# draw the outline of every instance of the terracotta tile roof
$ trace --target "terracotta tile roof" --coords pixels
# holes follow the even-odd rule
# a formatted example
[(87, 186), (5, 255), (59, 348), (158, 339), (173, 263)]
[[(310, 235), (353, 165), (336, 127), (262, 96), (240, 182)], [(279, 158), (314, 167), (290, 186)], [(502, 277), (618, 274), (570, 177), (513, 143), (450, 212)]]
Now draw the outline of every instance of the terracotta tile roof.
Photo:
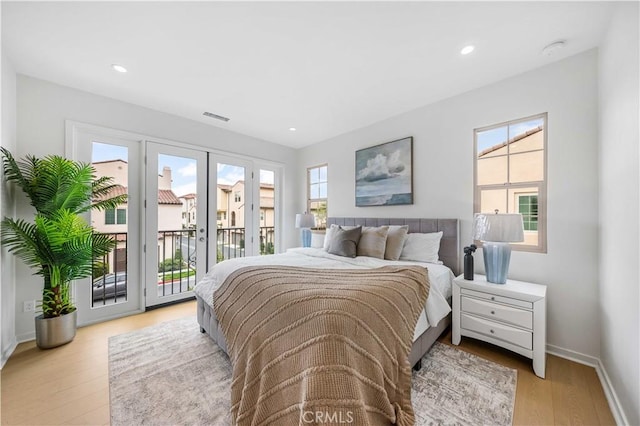
[(543, 129), (542, 125), (537, 127), (529, 130), (521, 134), (517, 135), (512, 138), (507, 142), (502, 142), (484, 150), (479, 153), (478, 157), (481, 157), (487, 154), (507, 146), (507, 144), (511, 144), (541, 131)]
[(96, 197), (95, 196), (95, 201), (98, 201), (110, 198), (121, 195), (125, 195), (129, 192), (127, 192), (127, 187), (125, 187), (121, 185), (115, 185), (113, 189), (108, 193), (104, 195)]
[(196, 198), (196, 194), (194, 193), (188, 193), (190, 194), (186, 194), (179, 197), (178, 198), (192, 199)]
[(171, 204), (182, 205), (182, 203), (172, 190), (165, 190), (162, 189), (158, 190), (158, 204)]

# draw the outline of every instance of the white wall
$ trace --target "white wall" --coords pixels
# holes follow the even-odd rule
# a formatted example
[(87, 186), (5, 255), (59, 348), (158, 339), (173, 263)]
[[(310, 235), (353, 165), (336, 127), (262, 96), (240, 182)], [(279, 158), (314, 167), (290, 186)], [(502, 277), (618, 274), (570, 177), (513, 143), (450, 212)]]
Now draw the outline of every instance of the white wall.
[(639, 143), (640, 88), (639, 81), (639, 10), (638, 3), (617, 4), (610, 27), (600, 50), (600, 144), (599, 148), (600, 192), (600, 284), (601, 360), (615, 390), (627, 419), (627, 424), (640, 425), (640, 364), (639, 351), (640, 324), (639, 279), (640, 227)]
[[(72, 120), (211, 148), (225, 152), (245, 155), (269, 161), (284, 163), (283, 208), (284, 229), (283, 234), (285, 248), (296, 244), (298, 234), (292, 224), (296, 210), (296, 197), (300, 190), (297, 180), (296, 151), (290, 148), (179, 117), (47, 82), (22, 75), (17, 76), (17, 155), (21, 157), (27, 154), (42, 156), (53, 154), (65, 155), (65, 120)], [(25, 300), (40, 299), (41, 282), (22, 263), (16, 262), (16, 279), (20, 284), (16, 290), (16, 332), (19, 340), (31, 336), (34, 328), (32, 314), (23, 314), (19, 308)], [(31, 210), (26, 202), (18, 201), (17, 214), (21, 217), (31, 217)]]
[[(548, 343), (590, 357), (598, 357), (600, 352), (600, 333), (598, 311), (598, 258), (597, 229), (598, 225), (597, 122), (597, 52), (592, 50), (533, 71), (424, 107), (303, 149), (300, 156), (299, 180), (305, 181), (306, 167), (328, 162), (328, 208), (330, 216), (389, 217), (449, 217), (461, 219), (461, 242), (465, 245), (471, 243), (471, 225), (473, 213), (473, 129), (548, 111), (548, 254), (513, 252), (509, 277), (548, 285)], [(354, 207), (355, 150), (400, 138), (414, 136), (414, 204), (410, 206)], [(482, 270), (482, 254), (480, 249), (475, 258), (478, 273)], [(305, 192), (302, 188), (298, 201), (299, 209), (303, 209)]]
[[(0, 253), (0, 330), (1, 334), (0, 349), (1, 356), (0, 361), (0, 367), (4, 364), (13, 350), (16, 342), (15, 325), (15, 290), (14, 257), (3, 248)], [(14, 153), (16, 142), (16, 74), (11, 64), (2, 53), (1, 62), (1, 145)], [(0, 179), (0, 217), (14, 216), (15, 210), (12, 192), (4, 185), (4, 179)]]

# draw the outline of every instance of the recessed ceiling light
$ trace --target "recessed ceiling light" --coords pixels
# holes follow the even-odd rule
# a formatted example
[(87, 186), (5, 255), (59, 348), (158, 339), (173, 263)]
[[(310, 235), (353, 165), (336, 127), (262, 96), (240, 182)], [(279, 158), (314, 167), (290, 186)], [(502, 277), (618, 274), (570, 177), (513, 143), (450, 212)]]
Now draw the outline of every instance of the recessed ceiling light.
[(543, 48), (542, 53), (542, 54), (546, 56), (550, 56), (554, 54), (557, 51), (565, 47), (566, 43), (564, 40), (560, 40), (550, 44)]
[(111, 67), (116, 71), (122, 73), (126, 73), (127, 71), (127, 70), (124, 66), (117, 64), (112, 64)]
[(465, 46), (460, 52), (462, 55), (466, 55), (474, 51), (475, 47), (472, 45), (467, 45), (469, 46)]
[(297, 129), (295, 127), (291, 127), (288, 129), (292, 132), (295, 132)]

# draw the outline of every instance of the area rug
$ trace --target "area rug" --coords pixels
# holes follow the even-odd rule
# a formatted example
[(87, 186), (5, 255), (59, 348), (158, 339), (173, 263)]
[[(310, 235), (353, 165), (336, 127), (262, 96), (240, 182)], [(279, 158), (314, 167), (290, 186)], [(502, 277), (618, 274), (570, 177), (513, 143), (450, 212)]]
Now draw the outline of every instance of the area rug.
[[(200, 333), (195, 317), (187, 317), (109, 338), (109, 370), (111, 421), (112, 426), (149, 425), (230, 425), (229, 400), (231, 369), (228, 357), (207, 335)], [(516, 370), (502, 366), (449, 346), (437, 342), (422, 360), (422, 370), (413, 373), (412, 386), (412, 400), (416, 416), (416, 425), (510, 425), (512, 421), (517, 377)]]

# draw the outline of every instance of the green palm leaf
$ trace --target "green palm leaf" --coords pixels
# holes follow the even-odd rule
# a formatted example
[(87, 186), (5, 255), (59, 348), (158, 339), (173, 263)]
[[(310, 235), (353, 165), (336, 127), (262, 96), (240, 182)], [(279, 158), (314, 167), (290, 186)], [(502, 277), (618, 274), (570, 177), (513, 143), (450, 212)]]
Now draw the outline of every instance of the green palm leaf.
[(68, 296), (70, 281), (91, 276), (93, 261), (110, 253), (116, 247), (116, 241), (107, 235), (94, 233), (93, 228), (79, 215), (90, 210), (113, 208), (126, 202), (126, 195), (112, 197), (108, 196), (115, 188), (111, 178), (95, 178), (95, 171), (91, 165), (72, 161), (59, 156), (48, 156), (41, 159), (28, 155), (23, 160), (17, 161), (8, 150), (2, 148), (2, 163), (5, 179), (17, 185), (25, 194), (36, 211), (33, 224), (21, 219), (6, 218), (1, 222), (0, 243), (44, 278), (42, 307), (45, 317), (57, 316), (76, 310)]

